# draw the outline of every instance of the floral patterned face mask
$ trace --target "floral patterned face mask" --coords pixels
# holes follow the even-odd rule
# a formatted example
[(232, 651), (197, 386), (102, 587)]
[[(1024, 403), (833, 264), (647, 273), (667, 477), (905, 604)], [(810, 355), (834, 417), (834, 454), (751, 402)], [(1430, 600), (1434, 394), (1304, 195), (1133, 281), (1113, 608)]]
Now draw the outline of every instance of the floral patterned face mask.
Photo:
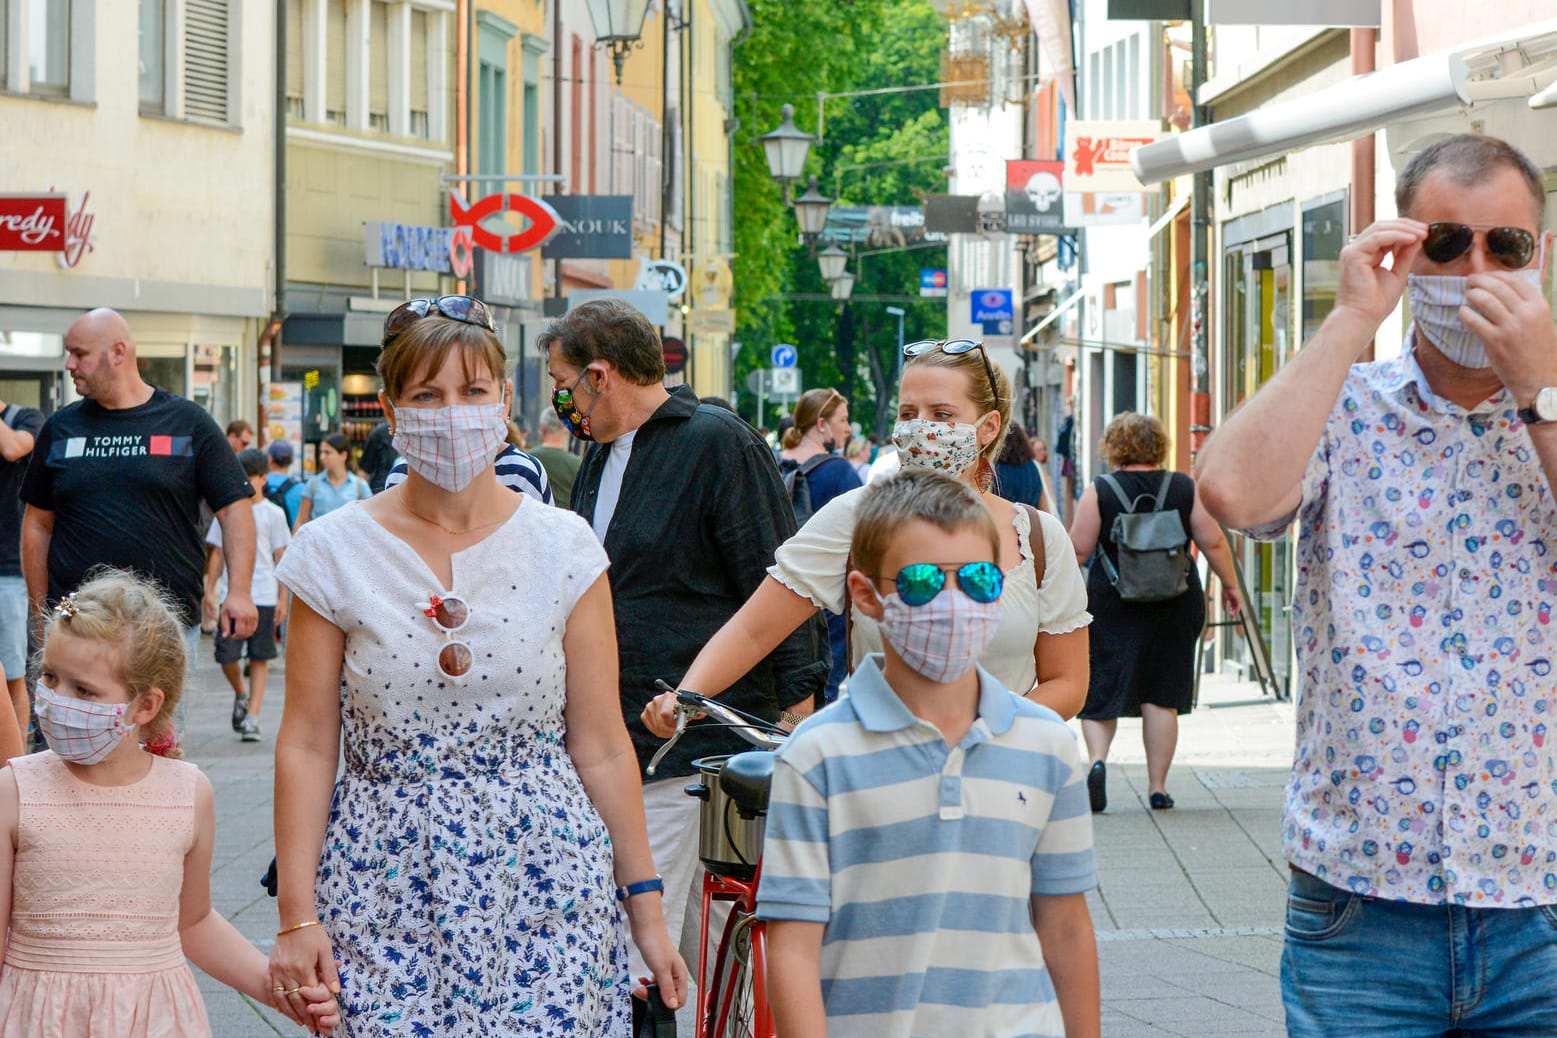
[(975, 424), (937, 422), (924, 419), (913, 419), (896, 422), (892, 439), (900, 454), (902, 467), (915, 467), (936, 470), (958, 478), (977, 463), (980, 449), (977, 428)]

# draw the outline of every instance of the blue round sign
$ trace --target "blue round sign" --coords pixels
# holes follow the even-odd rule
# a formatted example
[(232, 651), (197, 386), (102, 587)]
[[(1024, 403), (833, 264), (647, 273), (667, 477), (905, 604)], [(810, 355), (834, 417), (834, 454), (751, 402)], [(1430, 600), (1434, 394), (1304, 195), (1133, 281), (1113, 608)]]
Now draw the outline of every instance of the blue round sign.
[(792, 368), (797, 364), (798, 352), (794, 345), (781, 343), (773, 346), (771, 353), (771, 363), (773, 368)]

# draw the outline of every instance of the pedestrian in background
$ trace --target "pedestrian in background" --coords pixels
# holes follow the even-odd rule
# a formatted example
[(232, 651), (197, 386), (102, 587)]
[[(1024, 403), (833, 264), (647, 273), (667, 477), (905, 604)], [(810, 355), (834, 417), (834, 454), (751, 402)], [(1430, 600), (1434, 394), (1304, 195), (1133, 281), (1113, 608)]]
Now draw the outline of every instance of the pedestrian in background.
[(633, 760), (617, 703), (616, 652), (605, 552), (579, 517), (504, 488), (493, 471), (513, 389), (490, 313), (478, 299), (449, 296), (405, 304), (388, 315), (378, 366), (396, 445), (411, 470), (403, 485), (302, 527), (279, 573), (295, 594), (284, 717), (277, 742), (276, 810), (280, 932), (271, 958), (274, 988), (337, 980), (335, 959), (344, 959), (342, 994), (345, 1035), (419, 1034), (478, 1035), (619, 1035), (628, 1031), (630, 981), (622, 918), (671, 1008), (686, 997), (686, 969), (666, 933)]
[[(993, 468), (1011, 406), (1011, 384), (1002, 369), (987, 358), (982, 344), (963, 349), (966, 340), (908, 343), (898, 392), (899, 410), (893, 437), (904, 468), (936, 468), (979, 490), (1000, 534), (1004, 591), (999, 600), (1003, 623), (978, 662), (1002, 683), (1069, 719), (1082, 706), (1086, 695), (1088, 616), (1083, 582), (1065, 531), (1056, 518), (1007, 501), (992, 492)], [(821, 609), (851, 609), (851, 665), (855, 667), (883, 643), (875, 619), (848, 604), (846, 579), (856, 511), (868, 487), (838, 496), (775, 552), (775, 561), (753, 596), (701, 651), (683, 677), (681, 687), (707, 695), (719, 696), (783, 636)], [(664, 692), (644, 712), (644, 724), (661, 739), (674, 731), (675, 696)]]
[[(1396, 216), (1367, 226), (1340, 252), (1334, 306), (1316, 334), (1206, 442), (1200, 457), (1201, 490), (1213, 515), (1259, 538), (1276, 539), (1298, 522), (1291, 628), (1296, 654), (1296, 746), (1283, 823), (1283, 850), (1291, 868), (1282, 969), (1283, 1001), (1290, 1035), (1557, 1035), (1557, 855), (1550, 662), (1557, 439), (1557, 331), (1543, 291), (1548, 251), (1544, 170), (1507, 142), (1477, 133), (1437, 139), (1416, 152), (1396, 176)], [(1356, 362), (1405, 294), (1414, 320), (1398, 358)]]
[[(185, 959), (257, 1002), (284, 1009), (267, 975), (266, 958), (211, 906), (210, 887), (215, 815), (211, 783), (196, 766), (181, 760), (172, 719), (184, 688), (186, 668), (182, 604), (164, 599), (153, 585), (121, 570), (96, 575), (61, 600), (49, 621), (38, 683), (38, 719), (50, 748), (0, 767), (0, 933), (10, 932), (0, 975), (0, 1036), (7, 1038), (83, 1038), (164, 1035), (207, 1038), (212, 1034), (202, 997)], [(288, 1014), (311, 1028), (331, 1032), (340, 1016), (329, 990), (314, 984), (293, 992), (300, 1010)]]
[(27, 587), (23, 576), (20, 546), (24, 506), (20, 492), (36, 437), (46, 421), (40, 410), (11, 403), (0, 403), (0, 657), (11, 715), (0, 706), (0, 761), (21, 752), (23, 743), (11, 741), (10, 726), (15, 725), (18, 739), (24, 739), (30, 726), (30, 710), (26, 676), (29, 632)]
[[(265, 453), (252, 447), (239, 453), (238, 459), (253, 486), (256, 545), (250, 587), (259, 617), (255, 631), (245, 639), (228, 637), (217, 631), (214, 657), (235, 693), (230, 724), (245, 742), (261, 742), (260, 714), (267, 684), (269, 661), (277, 657), (277, 630), (286, 623), (288, 592), (279, 586), (274, 571), (291, 539), (282, 509), (265, 498), (263, 491), (268, 465)], [(218, 603), (224, 599), (230, 582), (222, 548), (221, 526), (213, 522), (206, 537), (211, 549), (206, 576), (208, 596)], [(246, 656), (248, 685), (246, 690), (239, 664)]]
[(250, 486), (219, 426), (199, 405), (142, 381), (132, 333), (122, 316), (110, 309), (97, 309), (74, 321), (65, 334), (66, 369), (82, 399), (53, 413), (41, 428), (21, 491), (27, 507), (23, 520), (22, 557), (34, 621), (40, 630), (50, 605), (80, 585), (91, 569), (104, 564), (127, 569), (157, 582), (175, 597), (186, 628), (186, 659), (193, 659), (198, 646), (206, 554), (199, 505), (203, 498), (219, 521), (233, 573), (217, 627), (229, 637), (248, 637), (258, 621), (249, 586), (255, 539)]
[(1079, 499), (1070, 533), (1077, 561), (1084, 564), (1101, 555), (1088, 571), (1088, 609), (1093, 618), (1088, 695), (1080, 716), (1091, 763), (1087, 783), (1094, 813), (1106, 808), (1106, 760), (1120, 717), (1141, 717), (1148, 776), (1149, 806), (1155, 810), (1171, 809), (1175, 804), (1165, 785), (1177, 743), (1178, 715), (1192, 710), (1194, 694), (1194, 650), (1206, 622), (1205, 594), (1196, 568), (1189, 564), (1183, 592), (1156, 602), (1126, 601), (1110, 576), (1121, 567), (1113, 522), (1118, 515), (1145, 509), (1140, 503), (1160, 496), (1160, 510), (1177, 511), (1187, 542), (1193, 539), (1221, 583), (1224, 609), (1235, 615), (1241, 606), (1231, 552), (1219, 525), (1204, 509), (1190, 475), (1164, 470), (1170, 444), (1164, 425), (1153, 416), (1124, 411), (1107, 425), (1101, 444), (1102, 459), (1115, 471), (1091, 484)]
[(295, 458), (291, 442), (284, 440), (274, 440), (266, 450), (269, 467), (264, 492), (267, 499), (281, 507), (286, 515), (289, 528), (295, 528), (301, 505), (303, 490), (303, 480), (291, 473)]
[[(572, 508), (591, 525), (610, 560), (609, 575), (620, 664), (619, 703), (642, 770), (661, 742), (644, 726), (641, 714), (656, 692), (655, 679), (675, 679), (761, 582), (776, 546), (795, 531), (795, 520), (770, 450), (750, 425), (728, 410), (700, 403), (688, 386), (666, 387), (662, 345), (653, 325), (640, 312), (618, 299), (586, 302), (550, 324), (539, 338), (554, 385), (553, 406), (575, 436), (591, 442), (576, 481)], [(670, 933), (690, 960), (697, 954), (702, 870), (698, 864), (697, 802), (683, 792), (697, 758), (747, 747), (737, 734), (716, 725), (690, 729), (642, 788), (654, 864), (664, 879), (664, 906)], [(824, 626), (819, 618), (802, 628), (795, 622), (753, 661), (752, 673), (730, 690), (731, 705), (774, 723), (795, 707), (805, 710), (825, 684), (831, 661)]]
[(324, 438), (319, 447), (319, 459), (322, 470), (303, 483), (294, 530), (314, 518), (318, 518), (346, 505), (368, 499), (372, 494), (369, 483), (349, 471), (350, 455), (350, 442), (344, 434), (335, 431)]
[(237, 419), (229, 423), (226, 429), (226, 436), (235, 454), (249, 448), (252, 444), (254, 433), (250, 423), (242, 419)]
[(581, 456), (568, 450), (569, 435), (566, 426), (553, 410), (543, 410), (538, 421), (541, 445), (530, 451), (545, 468), (555, 502), (562, 507), (570, 506), (573, 486), (582, 460)]
[(368, 481), (372, 493), (376, 494), (382, 492), (387, 477), (396, 459), (396, 453), (393, 448), (388, 423), (381, 420), (369, 433), (358, 459), (358, 474)]
[(849, 695), (801, 724), (776, 756), (757, 910), (768, 923), (768, 981), (777, 1033), (783, 1037), (1049, 1035), (1096, 1038), (1100, 1032), (1097, 945), (1084, 893), (1096, 885), (1090, 816), (1074, 737), (1056, 714), (1016, 695), (975, 664), (1001, 624), (1001, 535), (978, 492), (947, 475), (911, 468), (862, 494), (850, 549), (849, 595), (855, 606), (882, 626), (884, 648), (863, 661), (850, 680)]
[[(806, 512), (795, 516), (800, 525), (839, 495), (862, 487), (863, 483), (853, 465), (836, 451), (850, 436), (847, 401), (836, 389), (820, 387), (802, 394), (794, 410), (794, 425), (786, 432), (779, 462), (779, 470), (787, 482), (802, 479), (806, 482)], [(849, 670), (846, 617), (840, 612), (825, 611), (832, 661), (824, 696), (829, 702), (836, 698)], [(792, 503), (797, 495), (791, 493)]]
[(1034, 448), (1020, 424), (1012, 423), (1000, 453), (995, 462), (995, 491), (1008, 500), (1028, 505), (1041, 511), (1053, 513), (1053, 501), (1047, 496), (1044, 480)]

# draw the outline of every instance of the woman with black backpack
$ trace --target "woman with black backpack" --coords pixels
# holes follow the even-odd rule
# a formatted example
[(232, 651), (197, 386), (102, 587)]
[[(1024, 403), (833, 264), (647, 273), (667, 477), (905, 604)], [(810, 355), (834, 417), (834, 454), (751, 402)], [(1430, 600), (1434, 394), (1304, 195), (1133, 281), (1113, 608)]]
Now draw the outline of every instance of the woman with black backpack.
[(1177, 742), (1177, 715), (1192, 708), (1194, 647), (1206, 620), (1205, 593), (1188, 550), (1191, 539), (1201, 550), (1221, 583), (1224, 608), (1233, 615), (1241, 608), (1231, 551), (1220, 527), (1201, 506), (1192, 477), (1163, 469), (1170, 443), (1161, 421), (1148, 415), (1124, 411), (1108, 423), (1101, 445), (1104, 461), (1115, 471), (1094, 481), (1081, 495), (1069, 533), (1080, 563), (1095, 558), (1087, 576), (1088, 608), (1093, 616), (1088, 696), (1079, 717), (1092, 764), (1086, 781), (1093, 813), (1106, 807), (1106, 759), (1120, 716), (1142, 717), (1151, 809), (1160, 810), (1175, 806), (1164, 785)]
[[(795, 512), (797, 526), (803, 526), (808, 519), (836, 496), (864, 485), (853, 464), (836, 451), (847, 443), (851, 433), (847, 401), (835, 388), (809, 390), (801, 396), (794, 410), (794, 425), (784, 431), (779, 458), (779, 468)], [(833, 663), (825, 693), (829, 702), (837, 697), (840, 684), (848, 672), (846, 624), (843, 615), (827, 612)]]

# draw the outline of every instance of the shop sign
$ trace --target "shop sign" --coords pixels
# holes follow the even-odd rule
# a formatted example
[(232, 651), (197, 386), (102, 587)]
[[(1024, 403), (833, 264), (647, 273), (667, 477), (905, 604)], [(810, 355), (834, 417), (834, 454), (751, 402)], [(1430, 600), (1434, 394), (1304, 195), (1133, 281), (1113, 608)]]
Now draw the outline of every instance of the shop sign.
[(451, 228), (409, 225), (390, 222), (365, 221), (365, 261), (368, 266), (442, 273), (457, 273), (454, 269), (452, 243), (455, 231)]
[(920, 269), (919, 294), (921, 298), (942, 298), (948, 296), (948, 277), (946, 269)]
[(688, 330), (691, 335), (731, 335), (735, 332), (736, 318), (734, 309), (694, 309), (688, 315)]
[[(462, 232), (461, 236), (480, 248), (503, 253), (518, 253), (528, 251), (544, 244), (560, 229), (558, 214), (550, 204), (535, 197), (513, 193), (500, 193), (486, 196), (467, 207), (459, 192), (450, 190), (450, 210), (456, 229)], [(519, 231), (511, 221), (502, 221), (510, 233), (500, 234), (483, 225), (488, 218), (512, 212), (518, 214), (527, 224)]]
[(670, 300), (677, 300), (685, 290), (688, 278), (685, 268), (674, 260), (665, 259), (651, 260), (646, 257), (640, 257), (640, 269), (633, 288), (644, 290), (658, 289), (664, 291)]
[(900, 248), (948, 241), (946, 235), (926, 229), (926, 211), (918, 206), (834, 206), (828, 211), (821, 239), (845, 245), (854, 244), (870, 248)]
[(688, 357), (687, 347), (683, 340), (675, 337), (668, 337), (662, 340), (662, 353), (667, 373), (672, 374), (677, 374), (683, 371), (686, 365)]
[(924, 205), (925, 228), (928, 233), (937, 234), (965, 233), (972, 234), (978, 232), (978, 195), (954, 195), (932, 194), (925, 196)]
[(547, 259), (581, 258), (630, 259), (633, 254), (633, 216), (631, 195), (554, 195), (547, 199), (559, 219), (557, 234), (545, 243), (542, 255)]
[(78, 209), (73, 213), (69, 211), (67, 195), (61, 193), (50, 192), (35, 195), (0, 194), (0, 251), (37, 251), (58, 253), (61, 267), (74, 268), (85, 253), (93, 250), (89, 234), (96, 216), (86, 210), (90, 192), (84, 192)]
[(1145, 196), (1139, 192), (1109, 193), (1082, 193), (1066, 192), (1064, 196), (1064, 220), (1068, 227), (1084, 227), (1139, 224), (1145, 219)]
[[(1066, 124), (1064, 177), (1066, 190), (1078, 192), (1138, 192), (1144, 189), (1130, 166), (1129, 155), (1134, 148), (1153, 143), (1162, 136), (1160, 124), (1149, 121), (1071, 121)], [(1159, 185), (1153, 184), (1147, 189), (1156, 190)]]
[(571, 289), (567, 297), (569, 311), (588, 301), (599, 299), (616, 299), (627, 303), (640, 311), (653, 326), (662, 327), (668, 322), (669, 308), (665, 293), (659, 290)]
[(1014, 321), (1014, 297), (1012, 289), (985, 289), (973, 291), (971, 299), (971, 319), (974, 324), (979, 324), (985, 334), (1010, 334)]
[(508, 255), (482, 250), (477, 255), (477, 292), (486, 302), (507, 306), (523, 306), (532, 300), (531, 257)]
[(1006, 164), (1006, 232), (1013, 234), (1057, 234), (1066, 231), (1063, 206), (1065, 163), (1055, 160), (1008, 160)]

